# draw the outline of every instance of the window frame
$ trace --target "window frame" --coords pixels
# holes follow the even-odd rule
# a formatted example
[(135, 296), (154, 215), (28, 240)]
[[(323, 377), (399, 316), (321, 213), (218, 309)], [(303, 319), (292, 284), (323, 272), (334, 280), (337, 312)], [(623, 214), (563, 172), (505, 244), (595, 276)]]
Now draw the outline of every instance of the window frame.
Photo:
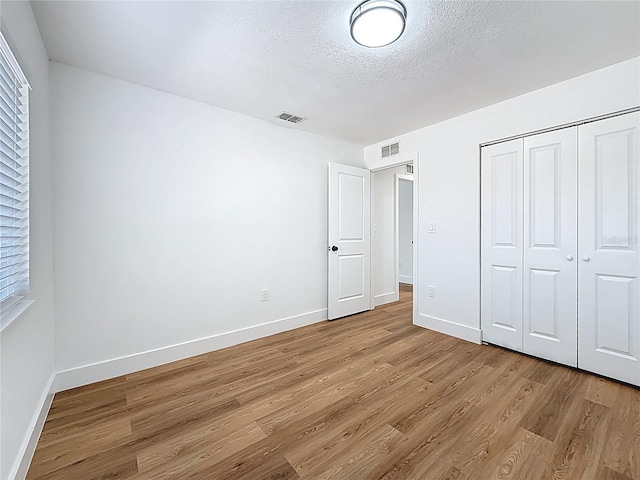
[[(30, 85), (24, 73), (15, 57), (2, 32), (0, 32), (0, 59), (12, 73), (15, 88), (26, 89), (26, 93), (21, 95), (24, 99), (24, 105), (26, 105), (26, 121), (18, 122), (14, 125), (7, 125), (10, 129), (14, 126), (17, 133), (18, 125), (24, 126), (26, 130), (26, 147), (21, 147), (25, 150), (25, 154), (21, 161), (26, 172), (18, 178), (25, 179), (26, 190), (23, 194), (27, 197), (23, 201), (24, 207), (20, 213), (20, 221), (27, 224), (23, 227), (27, 232), (20, 238), (22, 255), (26, 256), (26, 277), (22, 280), (23, 286), (0, 301), (0, 332), (2, 332), (26, 311), (34, 302), (30, 295), (30, 261), (29, 257), (30, 239), (29, 225), (30, 221), (29, 210), (30, 191), (29, 172), (30, 121), (29, 116), (29, 97)], [(8, 146), (10, 152), (12, 147)]]

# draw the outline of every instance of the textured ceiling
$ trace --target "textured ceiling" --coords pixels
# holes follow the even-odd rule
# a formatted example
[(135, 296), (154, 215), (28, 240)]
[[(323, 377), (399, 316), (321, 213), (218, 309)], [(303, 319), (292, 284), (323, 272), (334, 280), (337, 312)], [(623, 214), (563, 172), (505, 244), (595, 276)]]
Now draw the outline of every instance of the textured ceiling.
[[(31, 1), (50, 58), (51, 59), (285, 125), (331, 137), (368, 144), (428, 125), (571, 77), (640, 55), (640, 2), (557, 2), (405, 1), (408, 13), (406, 32), (397, 43), (376, 50), (357, 45), (349, 36), (349, 16), (359, 1), (290, 1), (208, 1), (201, 2)], [(272, 118), (283, 110), (309, 118), (305, 123), (294, 126)]]

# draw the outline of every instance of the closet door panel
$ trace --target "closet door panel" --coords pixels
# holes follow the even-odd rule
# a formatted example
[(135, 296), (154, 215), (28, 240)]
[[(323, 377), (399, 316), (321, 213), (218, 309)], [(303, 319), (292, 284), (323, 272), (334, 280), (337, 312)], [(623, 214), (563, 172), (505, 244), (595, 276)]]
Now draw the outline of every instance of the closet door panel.
[(579, 341), (579, 367), (640, 386), (640, 258), (638, 240), (640, 217), (640, 161), (639, 150), (640, 114), (633, 113), (581, 126), (579, 132), (580, 142), (579, 221), (579, 316), (580, 320)]
[(507, 347), (518, 351), (522, 351), (522, 178), (522, 149), (523, 141), (521, 139), (482, 148), (481, 162), (482, 184), (481, 283), (481, 323), (484, 341)]
[(577, 130), (575, 127), (524, 138), (524, 329), (523, 352), (575, 367), (577, 362), (577, 226)]

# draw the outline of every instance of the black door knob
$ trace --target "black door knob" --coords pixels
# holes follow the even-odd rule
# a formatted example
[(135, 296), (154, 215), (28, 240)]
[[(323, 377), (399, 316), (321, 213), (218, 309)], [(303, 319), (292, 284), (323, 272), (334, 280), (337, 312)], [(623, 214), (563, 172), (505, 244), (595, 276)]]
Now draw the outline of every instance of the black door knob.
[(334, 245), (334, 246), (331, 247), (331, 249), (333, 252), (338, 251), (338, 247)]

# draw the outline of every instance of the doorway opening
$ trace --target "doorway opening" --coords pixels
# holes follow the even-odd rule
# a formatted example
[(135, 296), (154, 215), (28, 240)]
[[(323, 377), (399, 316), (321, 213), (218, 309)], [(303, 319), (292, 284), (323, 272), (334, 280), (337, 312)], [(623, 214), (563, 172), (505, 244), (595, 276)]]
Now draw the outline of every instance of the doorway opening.
[(372, 294), (373, 308), (396, 302), (413, 304), (413, 294), (415, 259), (415, 196), (413, 162), (403, 164), (374, 171), (371, 178), (372, 218)]
[(413, 264), (413, 252), (414, 248), (413, 231), (413, 190), (414, 186), (413, 181), (413, 175), (401, 174), (396, 174), (395, 202), (396, 212), (395, 218), (396, 246), (395, 248), (397, 272), (398, 277), (397, 282), (398, 286), (399, 300), (404, 301), (406, 296), (409, 301), (413, 299), (413, 281), (414, 277)]

